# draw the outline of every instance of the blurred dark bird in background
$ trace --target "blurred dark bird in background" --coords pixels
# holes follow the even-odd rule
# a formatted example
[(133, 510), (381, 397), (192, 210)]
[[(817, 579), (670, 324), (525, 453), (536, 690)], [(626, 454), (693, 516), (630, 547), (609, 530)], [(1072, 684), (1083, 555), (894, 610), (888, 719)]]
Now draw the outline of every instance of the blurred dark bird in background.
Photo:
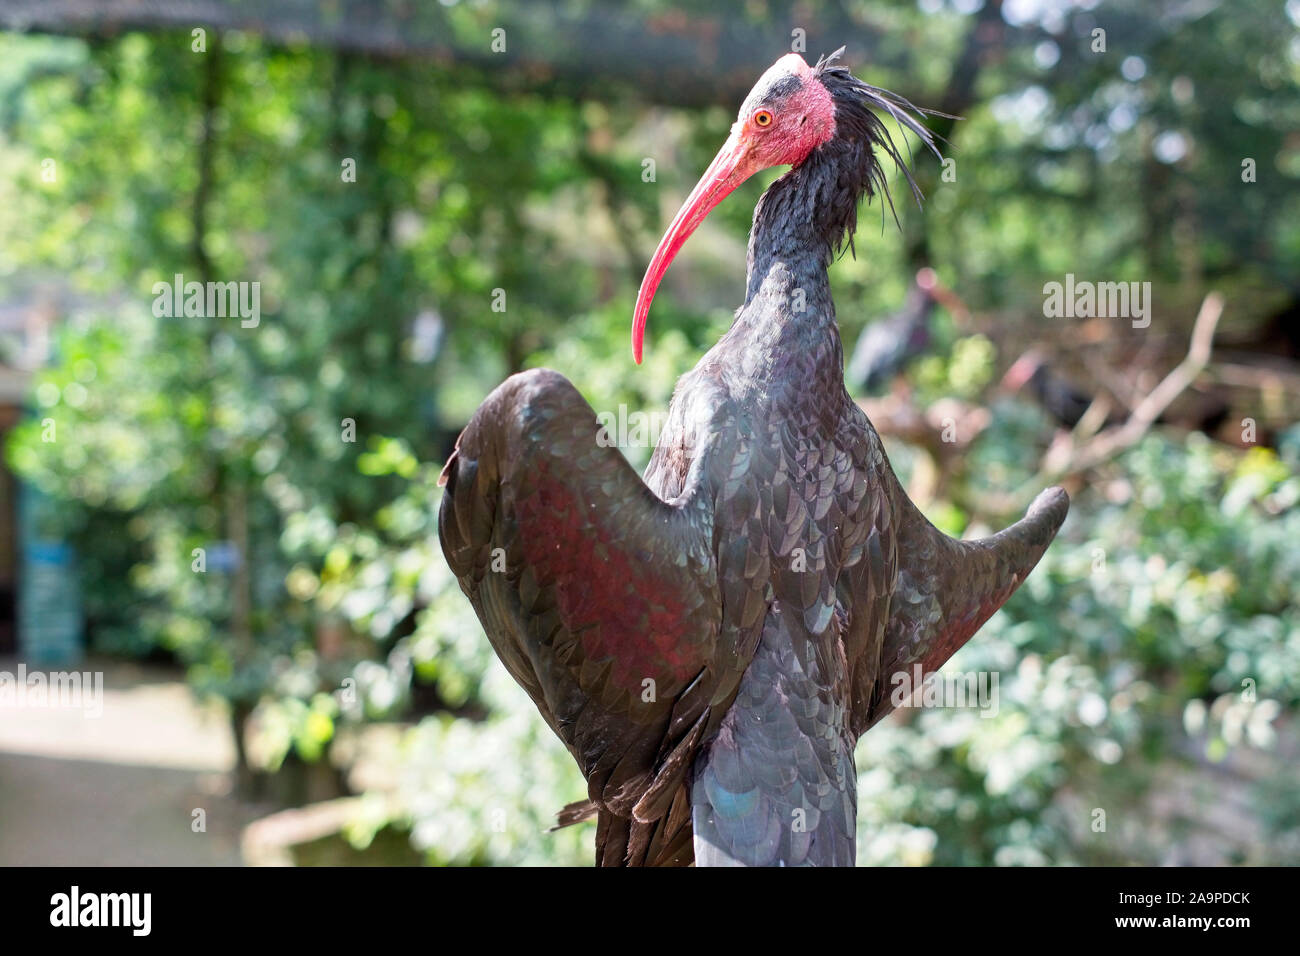
[[(1026, 391), (1059, 427), (1070, 429), (1077, 427), (1097, 399), (1072, 383), (1067, 377), (1053, 367), (1045, 353), (1037, 349), (1029, 349), (1005, 373), (1001, 382), (1002, 390), (1009, 393)], [(1221, 429), (1230, 414), (1230, 405), (1224, 396), (1214, 391), (1189, 389), (1187, 394), (1176, 407), (1156, 417), (1155, 422), (1214, 435)], [(1121, 425), (1127, 418), (1127, 414), (1116, 408), (1110, 400), (1102, 398), (1100, 429)]]
[[(1077, 387), (1050, 365), (1045, 354), (1037, 349), (1031, 349), (1023, 354), (1004, 374), (1001, 384), (1004, 391), (1011, 393), (1026, 391), (1060, 427), (1075, 429), (1093, 403), (1094, 398)], [(1119, 424), (1124, 418), (1112, 409), (1106, 414), (1104, 426)]]
[(933, 269), (927, 267), (918, 271), (902, 307), (896, 312), (867, 326), (858, 338), (846, 372), (847, 384), (868, 395), (884, 392), (893, 377), (903, 372), (912, 360), (926, 353), (932, 345), (931, 321), (937, 300), (935, 294), (937, 279)]

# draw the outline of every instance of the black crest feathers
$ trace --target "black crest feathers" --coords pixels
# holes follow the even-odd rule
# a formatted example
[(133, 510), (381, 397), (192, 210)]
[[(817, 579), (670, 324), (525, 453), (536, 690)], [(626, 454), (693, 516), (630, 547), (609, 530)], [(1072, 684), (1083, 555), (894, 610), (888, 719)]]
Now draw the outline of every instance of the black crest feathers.
[[(864, 193), (869, 197), (882, 194), (897, 224), (898, 218), (888, 183), (888, 177), (876, 151), (888, 156), (904, 175), (915, 200), (919, 205), (923, 199), (922, 192), (883, 117), (892, 118), (903, 135), (902, 140), (908, 151), (908, 160), (913, 159), (906, 132), (915, 134), (924, 146), (942, 160), (936, 141), (943, 140), (924, 124), (926, 115), (954, 118), (942, 112), (918, 107), (902, 96), (861, 81), (837, 61), (845, 50), (841, 48), (819, 59), (813, 70), (814, 74), (831, 93), (836, 109), (836, 137), (822, 149), (835, 149), (840, 153), (839, 164), (843, 170), (846, 165), (856, 166), (859, 176), (858, 195)], [(856, 227), (856, 201), (852, 211), (844, 216), (842, 237), (837, 244), (842, 247), (846, 241), (851, 249), (853, 232)]]

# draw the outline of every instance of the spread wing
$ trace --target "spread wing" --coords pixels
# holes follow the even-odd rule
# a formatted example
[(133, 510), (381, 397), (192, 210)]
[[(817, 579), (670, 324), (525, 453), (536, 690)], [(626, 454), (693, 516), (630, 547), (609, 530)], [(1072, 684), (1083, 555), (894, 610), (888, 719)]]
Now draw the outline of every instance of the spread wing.
[(911, 677), (917, 663), (926, 676), (938, 670), (1010, 597), (1040, 560), (1064, 521), (1069, 507), (1068, 495), (1058, 487), (1041, 492), (1023, 519), (994, 536), (966, 541), (951, 538), (934, 527), (911, 502), (888, 463), (873, 427), (863, 416), (854, 423), (861, 436), (854, 444), (855, 481), (848, 505), (845, 573), (839, 580), (836, 596), (847, 613), (845, 644), (851, 673), (852, 728), (859, 736), (894, 709), (891, 696), (893, 674), (906, 673)]
[(746, 664), (722, 636), (722, 601), (713, 549), (712, 505), (707, 494), (697, 494), (704, 465), (692, 469), (683, 494), (667, 503), (648, 489), (617, 449), (602, 440), (594, 411), (565, 378), (547, 369), (512, 376), (490, 395), (467, 426), (444, 473), (445, 486), (438, 531), (445, 556), (476, 611), (498, 655), (574, 755), (588, 781), (593, 807), (570, 808), (572, 820), (595, 808), (644, 822), (669, 814), (713, 711), (725, 710)]
[(935, 529), (903, 493), (895, 515), (898, 526), (898, 572), (891, 601), (868, 726), (875, 723), (894, 709), (891, 700), (892, 676), (921, 665), (923, 676), (937, 671), (1007, 601), (1041, 559), (1066, 518), (1070, 501), (1064, 490), (1056, 486), (1040, 493), (1021, 520), (993, 536), (972, 540), (956, 540)]

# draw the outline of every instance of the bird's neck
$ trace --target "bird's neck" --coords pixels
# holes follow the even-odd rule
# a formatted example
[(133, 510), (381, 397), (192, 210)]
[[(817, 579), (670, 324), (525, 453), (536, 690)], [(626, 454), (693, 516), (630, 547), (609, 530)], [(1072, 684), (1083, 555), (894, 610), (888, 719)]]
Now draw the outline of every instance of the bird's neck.
[(823, 284), (834, 252), (853, 233), (859, 200), (871, 191), (870, 169), (875, 161), (870, 145), (835, 139), (813, 151), (805, 161), (772, 184), (756, 206), (749, 244), (747, 301), (757, 293), (768, 269), (775, 263), (800, 263), (802, 271), (820, 277)]
[(747, 369), (776, 372), (795, 362), (817, 378), (808, 387), (833, 383), (843, 389), (843, 356), (827, 271), (837, 245), (854, 224), (858, 199), (867, 189), (866, 178), (859, 184), (841, 170), (858, 166), (861, 160), (837, 142), (834, 148), (818, 148), (806, 161), (775, 182), (764, 194), (756, 209), (749, 244), (746, 299), (726, 339), (741, 347)]

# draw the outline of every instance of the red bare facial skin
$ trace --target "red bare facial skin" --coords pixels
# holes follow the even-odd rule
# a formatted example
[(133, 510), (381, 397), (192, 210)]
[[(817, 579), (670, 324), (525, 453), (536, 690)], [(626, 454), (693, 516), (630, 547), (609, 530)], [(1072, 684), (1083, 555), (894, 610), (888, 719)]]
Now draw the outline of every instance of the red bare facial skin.
[[(835, 116), (832, 96), (800, 55), (791, 53), (778, 60), (760, 79), (742, 107), (730, 135), (672, 221), (657, 248), (645, 274), (636, 301), (632, 334), (633, 357), (638, 365), (642, 362), (644, 332), (651, 303), (663, 276), (678, 251), (714, 207), (743, 182), (761, 170), (775, 166), (801, 164), (813, 150), (830, 139), (835, 133)], [(800, 81), (799, 87), (787, 96), (769, 99), (767, 91), (791, 75)]]

